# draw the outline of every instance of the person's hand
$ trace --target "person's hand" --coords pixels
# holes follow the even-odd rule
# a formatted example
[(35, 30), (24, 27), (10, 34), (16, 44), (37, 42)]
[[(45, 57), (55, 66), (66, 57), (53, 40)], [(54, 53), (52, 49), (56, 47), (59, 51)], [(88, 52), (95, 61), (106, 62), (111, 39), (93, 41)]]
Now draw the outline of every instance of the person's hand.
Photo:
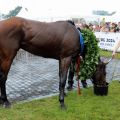
[(113, 58), (115, 58), (115, 54), (116, 54), (113, 50), (112, 57)]

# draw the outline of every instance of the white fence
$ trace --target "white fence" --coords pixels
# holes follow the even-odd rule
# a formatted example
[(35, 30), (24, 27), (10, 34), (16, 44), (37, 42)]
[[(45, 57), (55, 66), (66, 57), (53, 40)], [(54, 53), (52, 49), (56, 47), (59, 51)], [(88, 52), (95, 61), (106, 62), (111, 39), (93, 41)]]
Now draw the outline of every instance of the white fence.
[(27, 63), (30, 59), (33, 59), (39, 56), (36, 56), (21, 49), (20, 49), (17, 54), (14, 60), (17, 61), (18, 60), (23, 61)]

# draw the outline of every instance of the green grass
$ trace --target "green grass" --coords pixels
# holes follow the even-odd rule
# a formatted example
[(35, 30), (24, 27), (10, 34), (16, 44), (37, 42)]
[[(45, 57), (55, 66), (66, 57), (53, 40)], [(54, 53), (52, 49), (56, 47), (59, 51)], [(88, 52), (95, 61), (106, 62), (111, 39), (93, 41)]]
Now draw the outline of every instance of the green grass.
[(11, 106), (13, 107), (9, 109), (0, 108), (0, 120), (120, 120), (120, 83), (117, 81), (113, 81), (109, 86), (109, 92), (108, 96), (95, 96), (93, 93), (93, 88), (91, 87), (87, 89), (83, 89), (81, 90), (82, 94), (79, 96), (77, 93), (77, 91), (69, 92), (68, 91), (68, 95), (65, 99), (65, 102), (67, 106), (67, 110), (61, 110), (59, 106), (58, 97), (59, 96), (56, 96), (39, 100), (36, 100), (29, 102), (19, 104), (15, 104)]
[[(100, 50), (100, 56), (107, 57), (112, 57), (112, 51)], [(117, 53), (115, 57), (116, 59), (120, 59), (120, 53)]]

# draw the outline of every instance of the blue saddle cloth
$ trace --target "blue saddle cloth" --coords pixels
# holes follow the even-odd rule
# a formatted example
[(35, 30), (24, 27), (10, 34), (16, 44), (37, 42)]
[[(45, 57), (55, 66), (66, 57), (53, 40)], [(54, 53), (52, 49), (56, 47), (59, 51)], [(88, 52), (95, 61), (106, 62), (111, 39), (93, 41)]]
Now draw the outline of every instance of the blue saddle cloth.
[(78, 30), (80, 38), (79, 37), (81, 47), (80, 52), (81, 56), (83, 54), (84, 46), (84, 40), (82, 35), (80, 31)]

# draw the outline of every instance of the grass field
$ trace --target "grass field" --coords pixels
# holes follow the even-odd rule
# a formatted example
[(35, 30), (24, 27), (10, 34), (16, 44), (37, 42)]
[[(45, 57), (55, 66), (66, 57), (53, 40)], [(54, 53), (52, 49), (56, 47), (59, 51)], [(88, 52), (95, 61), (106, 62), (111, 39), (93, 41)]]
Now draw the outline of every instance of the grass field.
[[(108, 96), (97, 96), (93, 94), (93, 88), (91, 87), (87, 89), (83, 89), (81, 90), (82, 94), (79, 96), (77, 93), (77, 91), (69, 92), (66, 94), (69, 95), (65, 98), (65, 102), (67, 106), (67, 110), (61, 110), (59, 106), (58, 97), (59, 96), (56, 96), (48, 98), (38, 100), (34, 100), (30, 102), (20, 103), (14, 103), (10, 109), (5, 109), (1, 107), (0, 108), (0, 120), (120, 120), (120, 92), (119, 94), (120, 88), (120, 83), (117, 81), (113, 81), (109, 86), (109, 92)], [(111, 57), (112, 53), (112, 52), (100, 50), (100, 55), (104, 57)], [(117, 54), (115, 58), (118, 59), (120, 59), (120, 54)]]
[(3, 120), (120, 120), (120, 83), (117, 81), (113, 81), (109, 86), (109, 92), (108, 96), (97, 96), (93, 94), (93, 88), (91, 87), (87, 89), (83, 89), (81, 90), (82, 94), (79, 96), (77, 93), (77, 91), (69, 92), (68, 91), (68, 95), (65, 99), (65, 102), (67, 106), (67, 110), (61, 110), (59, 106), (58, 97), (59, 96), (56, 96), (44, 99), (36, 100), (33, 101), (20, 104), (16, 104), (12, 105), (12, 108), (8, 109), (0, 108), (0, 119)]
[[(100, 50), (100, 56), (105, 57), (112, 57), (112, 51)], [(120, 53), (116, 53), (115, 57), (116, 59), (120, 59)]]

